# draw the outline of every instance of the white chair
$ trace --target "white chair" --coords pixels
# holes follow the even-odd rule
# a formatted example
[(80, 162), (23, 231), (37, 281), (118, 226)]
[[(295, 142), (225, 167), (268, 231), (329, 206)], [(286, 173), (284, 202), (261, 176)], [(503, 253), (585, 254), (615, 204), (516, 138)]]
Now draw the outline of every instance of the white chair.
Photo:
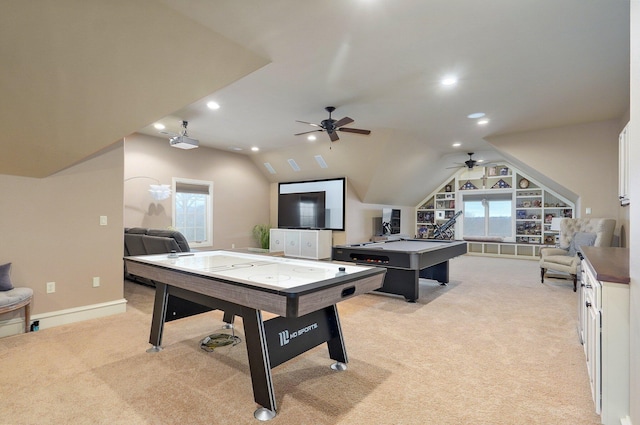
[(595, 218), (582, 218), (578, 219), (564, 218), (560, 223), (559, 247), (555, 248), (541, 248), (540, 253), (541, 283), (544, 283), (545, 273), (549, 270), (553, 270), (567, 273), (571, 276), (574, 286), (574, 293), (577, 289), (577, 284), (580, 262), (577, 252), (581, 246), (587, 246), (606, 247), (611, 246), (616, 223), (615, 219)]

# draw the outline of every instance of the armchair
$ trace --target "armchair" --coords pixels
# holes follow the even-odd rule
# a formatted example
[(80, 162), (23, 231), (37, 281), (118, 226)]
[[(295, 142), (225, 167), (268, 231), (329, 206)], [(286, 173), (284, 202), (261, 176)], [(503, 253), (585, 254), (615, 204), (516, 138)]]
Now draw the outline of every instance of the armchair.
[(540, 253), (541, 283), (544, 283), (545, 274), (548, 269), (568, 273), (573, 280), (574, 287), (573, 289), (576, 293), (580, 261), (577, 255), (577, 252), (581, 246), (587, 246), (606, 247), (611, 246), (616, 220), (612, 219), (596, 218), (582, 218), (578, 219), (565, 218), (560, 221), (559, 248), (541, 248)]

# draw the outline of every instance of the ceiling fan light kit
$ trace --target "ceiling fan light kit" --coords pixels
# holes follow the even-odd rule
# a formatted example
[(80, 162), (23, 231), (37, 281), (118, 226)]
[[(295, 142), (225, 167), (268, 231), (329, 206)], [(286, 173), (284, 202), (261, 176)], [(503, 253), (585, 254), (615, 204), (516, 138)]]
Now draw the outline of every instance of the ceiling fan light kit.
[(298, 122), (310, 125), (318, 128), (319, 129), (295, 134), (297, 136), (319, 131), (320, 132), (326, 132), (332, 142), (338, 141), (339, 137), (337, 131), (349, 132), (359, 134), (368, 135), (372, 132), (369, 130), (350, 128), (344, 126), (354, 122), (354, 120), (348, 117), (345, 117), (339, 120), (333, 119), (331, 115), (336, 108), (332, 106), (328, 106), (324, 108), (329, 113), (329, 117), (318, 124), (302, 121), (296, 121)]

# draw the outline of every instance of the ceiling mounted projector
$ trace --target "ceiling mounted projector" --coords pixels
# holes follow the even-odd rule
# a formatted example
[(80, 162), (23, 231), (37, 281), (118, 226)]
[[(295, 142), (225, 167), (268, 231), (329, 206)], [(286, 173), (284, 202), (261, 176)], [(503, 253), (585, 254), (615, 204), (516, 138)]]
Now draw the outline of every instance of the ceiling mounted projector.
[(188, 121), (182, 121), (182, 125), (184, 129), (181, 135), (176, 135), (170, 138), (169, 142), (170, 146), (182, 149), (193, 149), (199, 147), (199, 141), (195, 139), (189, 137), (187, 133), (187, 129)]
[(172, 137), (169, 141), (171, 146), (174, 147), (184, 149), (191, 149), (199, 147), (199, 141), (195, 139), (182, 135)]

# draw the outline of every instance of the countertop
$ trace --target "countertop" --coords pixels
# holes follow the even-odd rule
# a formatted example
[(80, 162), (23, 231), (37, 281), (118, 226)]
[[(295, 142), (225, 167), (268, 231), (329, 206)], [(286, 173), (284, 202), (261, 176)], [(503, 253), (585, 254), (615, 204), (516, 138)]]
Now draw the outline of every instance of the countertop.
[(629, 249), (625, 248), (611, 247), (588, 247), (584, 246), (579, 249), (583, 254), (585, 258), (591, 265), (595, 271), (597, 280), (602, 281), (626, 284), (630, 284), (629, 269)]

